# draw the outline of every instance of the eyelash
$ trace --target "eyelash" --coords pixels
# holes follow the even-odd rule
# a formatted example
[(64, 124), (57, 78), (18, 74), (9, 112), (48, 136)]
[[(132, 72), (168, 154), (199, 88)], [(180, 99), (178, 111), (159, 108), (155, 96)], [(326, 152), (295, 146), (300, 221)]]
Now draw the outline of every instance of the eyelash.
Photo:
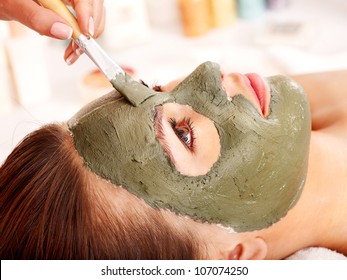
[[(161, 92), (163, 91), (162, 87), (159, 85), (156, 85), (152, 86), (152, 88), (154, 91)], [(142, 80), (140, 80), (140, 83), (149, 88), (148, 84), (146, 83)]]
[[(169, 122), (176, 135), (179, 139), (185, 146), (187, 148), (191, 151), (193, 152), (194, 150), (194, 140), (195, 142), (194, 129), (193, 124), (190, 118), (185, 118), (182, 120), (178, 122), (174, 118), (170, 118)], [(188, 133), (185, 136), (184, 133)], [(178, 128), (180, 128), (181, 127), (180, 131)]]

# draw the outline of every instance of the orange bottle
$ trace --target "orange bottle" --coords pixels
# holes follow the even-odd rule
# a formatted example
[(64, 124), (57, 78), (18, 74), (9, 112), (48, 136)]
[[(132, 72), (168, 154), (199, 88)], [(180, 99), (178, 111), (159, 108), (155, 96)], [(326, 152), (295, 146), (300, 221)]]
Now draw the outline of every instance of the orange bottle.
[(213, 26), (216, 27), (221, 27), (230, 25), (235, 22), (237, 15), (236, 4), (236, 0), (209, 0), (210, 2)]
[(211, 26), (210, 11), (209, 0), (178, 0), (179, 8), (181, 16), (183, 27), (183, 33), (187, 36), (197, 36), (202, 35), (208, 32)]

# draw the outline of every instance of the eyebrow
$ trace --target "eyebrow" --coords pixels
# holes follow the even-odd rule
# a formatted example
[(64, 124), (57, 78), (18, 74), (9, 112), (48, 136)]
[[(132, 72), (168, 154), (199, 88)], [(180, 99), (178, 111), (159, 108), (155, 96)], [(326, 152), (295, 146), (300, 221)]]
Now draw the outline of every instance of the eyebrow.
[(173, 164), (175, 163), (174, 158), (165, 134), (164, 131), (162, 123), (163, 119), (163, 108), (162, 106), (158, 106), (155, 108), (154, 125), (156, 133), (156, 136), (163, 148), (166, 154), (169, 159)]

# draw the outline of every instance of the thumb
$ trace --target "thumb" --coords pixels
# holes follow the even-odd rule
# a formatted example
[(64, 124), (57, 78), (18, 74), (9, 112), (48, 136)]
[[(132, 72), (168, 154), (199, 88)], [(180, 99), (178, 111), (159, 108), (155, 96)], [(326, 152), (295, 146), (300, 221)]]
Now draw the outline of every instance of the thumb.
[(72, 34), (72, 29), (65, 20), (53, 12), (39, 5), (33, 1), (21, 1), (20, 10), (22, 12), (16, 12), (14, 18), (16, 20), (39, 33), (39, 34), (47, 36), (58, 39), (65, 40), (70, 38)]

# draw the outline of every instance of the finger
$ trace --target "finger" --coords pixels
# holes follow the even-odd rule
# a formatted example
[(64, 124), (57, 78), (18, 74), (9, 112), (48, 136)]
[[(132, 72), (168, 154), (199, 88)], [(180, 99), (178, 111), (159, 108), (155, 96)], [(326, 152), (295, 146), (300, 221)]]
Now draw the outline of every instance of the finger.
[(75, 10), (77, 18), (78, 23), (82, 33), (87, 34), (93, 37), (95, 30), (95, 26), (93, 15), (94, 17), (93, 10), (93, 0), (75, 0), (74, 3)]
[(64, 55), (64, 59), (66, 62), (68, 58), (74, 51), (72, 45), (73, 41), (72, 39), (66, 48)]
[(63, 2), (67, 5), (72, 7), (73, 9), (74, 7), (74, 1), (72, 0), (63, 0)]
[(83, 52), (81, 50), (74, 42), (75, 41), (71, 41), (67, 48), (66, 49), (64, 55), (64, 59), (68, 65), (70, 65), (76, 62), (77, 60)]
[(68, 65), (71, 65), (77, 61), (79, 57), (79, 55), (74, 52), (73, 52), (67, 57), (66, 62)]
[[(94, 37), (97, 38), (103, 33), (105, 26), (106, 15), (106, 11), (104, 5), (96, 5), (94, 9), (95, 28), (95, 32)], [(102, 2), (104, 1), (99, 1)]]
[(65, 40), (70, 38), (72, 34), (72, 30), (65, 20), (53, 12), (49, 10), (42, 7), (33, 1), (22, 1), (16, 0), (11, 3), (12, 7), (21, 7), (21, 12), (15, 11), (13, 13), (13, 19), (18, 21), (32, 29), (38, 32), (39, 34), (59, 39)]

